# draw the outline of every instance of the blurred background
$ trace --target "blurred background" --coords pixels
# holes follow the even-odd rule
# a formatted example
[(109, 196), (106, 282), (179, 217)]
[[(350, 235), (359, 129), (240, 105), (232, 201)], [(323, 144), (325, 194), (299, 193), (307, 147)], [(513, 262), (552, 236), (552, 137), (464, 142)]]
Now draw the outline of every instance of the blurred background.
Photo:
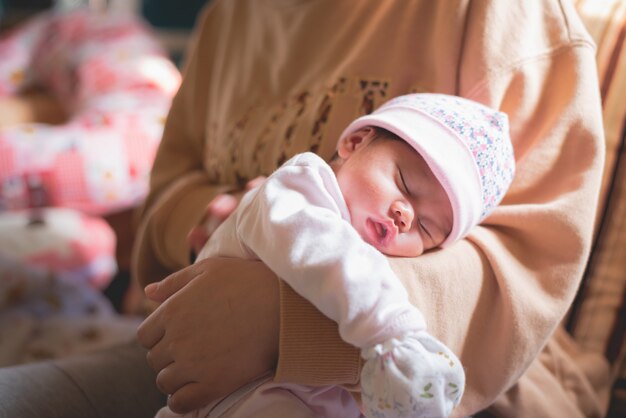
[(124, 11), (140, 15), (154, 27), (163, 45), (168, 48), (174, 60), (179, 64), (183, 55), (189, 33), (194, 24), (199, 11), (209, 0), (185, 0), (184, 2), (172, 0), (26, 0), (0, 0), (0, 31), (8, 28), (41, 11), (54, 8), (66, 10), (86, 6), (96, 10), (108, 10)]
[(133, 216), (148, 191), (149, 173), (171, 102), (181, 80), (181, 73), (196, 18), (209, 0), (0, 0), (0, 367), (51, 358), (60, 358), (101, 348), (135, 337), (135, 328), (145, 313), (141, 291), (130, 284), (130, 254), (137, 225)]

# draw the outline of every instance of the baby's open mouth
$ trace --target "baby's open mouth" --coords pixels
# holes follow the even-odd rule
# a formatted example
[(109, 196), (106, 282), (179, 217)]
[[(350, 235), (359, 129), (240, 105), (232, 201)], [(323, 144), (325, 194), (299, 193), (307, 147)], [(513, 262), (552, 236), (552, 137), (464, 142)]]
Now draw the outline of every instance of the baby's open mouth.
[(386, 225), (379, 223), (374, 221), (374, 225), (377, 232), (378, 233), (379, 241), (382, 242), (384, 241), (388, 233), (388, 229)]
[(392, 229), (393, 225), (389, 224), (389, 223), (377, 221), (371, 218), (370, 217), (367, 221), (369, 231), (368, 236), (369, 234), (369, 242), (374, 245), (380, 248), (386, 247), (393, 238), (394, 232)]

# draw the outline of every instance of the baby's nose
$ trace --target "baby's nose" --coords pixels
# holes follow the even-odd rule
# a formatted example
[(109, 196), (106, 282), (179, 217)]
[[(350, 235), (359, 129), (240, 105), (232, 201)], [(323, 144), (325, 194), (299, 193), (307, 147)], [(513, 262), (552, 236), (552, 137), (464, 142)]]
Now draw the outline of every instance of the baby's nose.
[(410, 231), (414, 216), (413, 210), (411, 205), (406, 202), (400, 201), (398, 200), (393, 203), (391, 207), (391, 214), (395, 224), (400, 232), (405, 232)]

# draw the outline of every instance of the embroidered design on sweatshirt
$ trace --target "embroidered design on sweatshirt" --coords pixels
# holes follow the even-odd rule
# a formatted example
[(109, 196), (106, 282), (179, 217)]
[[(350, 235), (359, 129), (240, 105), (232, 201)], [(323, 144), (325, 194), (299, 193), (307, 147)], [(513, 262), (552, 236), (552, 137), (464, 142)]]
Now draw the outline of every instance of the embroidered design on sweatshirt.
[(360, 114), (369, 114), (387, 99), (388, 89), (390, 84), (389, 81), (379, 80), (373, 80), (361, 79), (359, 82), (359, 86), (362, 93), (362, 101), (359, 107)]
[[(328, 83), (315, 86), (309, 89), (300, 90), (270, 106), (257, 106), (253, 103), (246, 109), (241, 109), (241, 113), (227, 125), (213, 125), (209, 122), (207, 126), (205, 153), (203, 157), (205, 169), (209, 176), (210, 181), (223, 184), (242, 185), (258, 175), (268, 175), (288, 159), (297, 153), (308, 151), (325, 154), (323, 157), (330, 157), (329, 151), (333, 150), (338, 136), (343, 128), (353, 119), (364, 114), (369, 113), (388, 100), (392, 83), (387, 80), (363, 77), (346, 77), (342, 76)], [(396, 94), (405, 94), (404, 90)]]

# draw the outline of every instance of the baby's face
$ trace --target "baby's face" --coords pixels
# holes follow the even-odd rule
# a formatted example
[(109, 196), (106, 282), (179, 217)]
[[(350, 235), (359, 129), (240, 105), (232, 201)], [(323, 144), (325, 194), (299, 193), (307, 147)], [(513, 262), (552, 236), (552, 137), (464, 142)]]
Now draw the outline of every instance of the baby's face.
[(381, 138), (376, 138), (372, 130), (367, 127), (348, 138), (345, 144), (340, 144), (338, 151), (342, 161), (336, 172), (338, 181), (349, 210), (352, 224), (364, 240), (385, 254), (394, 256), (413, 257), (438, 246), (445, 240), (452, 228), (452, 209), (446, 193), (422, 157), (409, 145), (404, 141)]

